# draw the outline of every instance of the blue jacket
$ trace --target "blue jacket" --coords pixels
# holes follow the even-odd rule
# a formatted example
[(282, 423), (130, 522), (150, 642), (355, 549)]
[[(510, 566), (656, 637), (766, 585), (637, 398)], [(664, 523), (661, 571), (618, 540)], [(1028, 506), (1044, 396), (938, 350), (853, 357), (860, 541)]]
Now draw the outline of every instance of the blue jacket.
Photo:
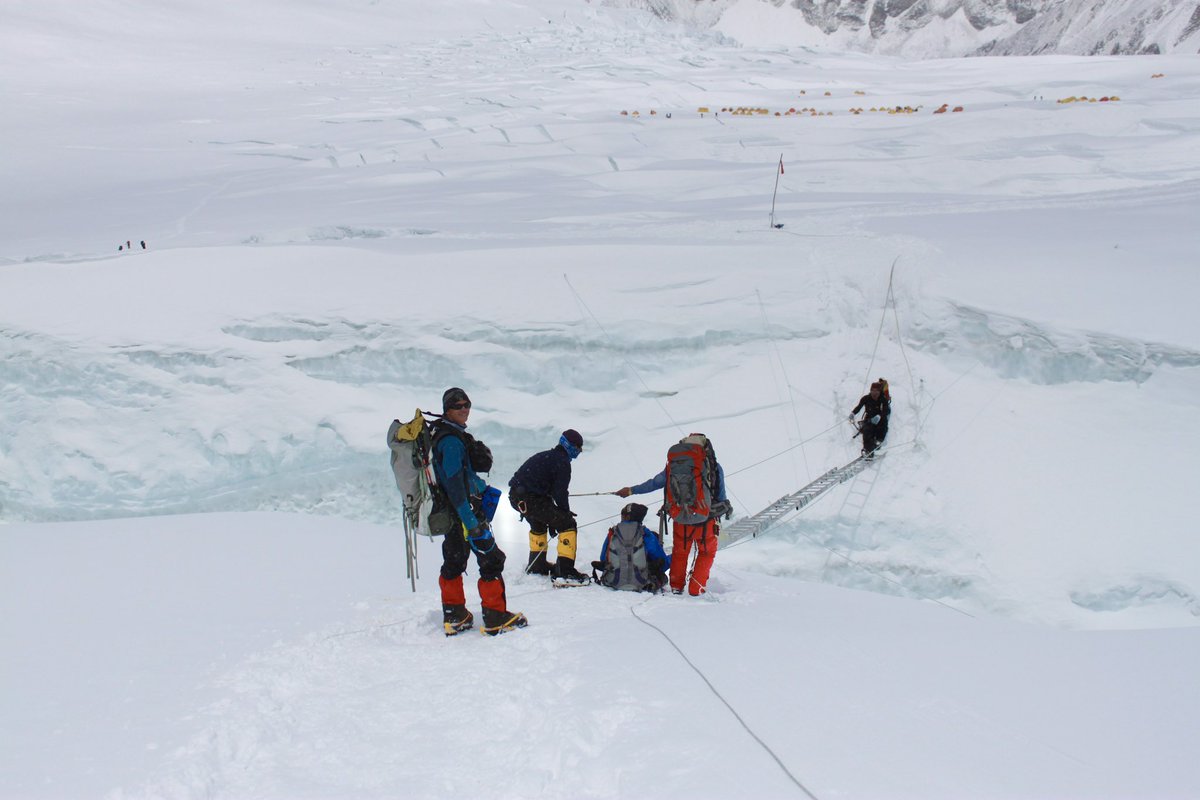
[(527, 494), (549, 496), (559, 508), (569, 512), (569, 486), (571, 479), (571, 459), (563, 447), (559, 445), (551, 449), (537, 453), (526, 460), (513, 476), (509, 483), (510, 490), (517, 487), (522, 487)]
[[(670, 564), (670, 559), (665, 552), (655, 533), (646, 527), (642, 525), (642, 535), (648, 563), (656, 559), (660, 560), (662, 570), (666, 570)], [(611, 532), (605, 538), (600, 557), (600, 562), (606, 562)]]
[(452, 431), (439, 438), (434, 447), (432, 460), (436, 479), (447, 495), (460, 520), (468, 532), (480, 523), (472, 508), (470, 500), (471, 496), (480, 497), (486, 488), (486, 482), (472, 469), (463, 440), (453, 434), (454, 429), (465, 434), (465, 428), (443, 418), (434, 425), (444, 425)]

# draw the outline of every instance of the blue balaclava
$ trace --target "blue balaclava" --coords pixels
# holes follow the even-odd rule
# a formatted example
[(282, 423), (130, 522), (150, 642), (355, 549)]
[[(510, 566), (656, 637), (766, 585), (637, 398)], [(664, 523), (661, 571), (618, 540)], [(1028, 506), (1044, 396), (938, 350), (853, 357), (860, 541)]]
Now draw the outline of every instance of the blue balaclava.
[(558, 443), (567, 453), (569, 458), (573, 460), (579, 456), (583, 448), (583, 440), (581, 435), (574, 429), (569, 429), (563, 432)]

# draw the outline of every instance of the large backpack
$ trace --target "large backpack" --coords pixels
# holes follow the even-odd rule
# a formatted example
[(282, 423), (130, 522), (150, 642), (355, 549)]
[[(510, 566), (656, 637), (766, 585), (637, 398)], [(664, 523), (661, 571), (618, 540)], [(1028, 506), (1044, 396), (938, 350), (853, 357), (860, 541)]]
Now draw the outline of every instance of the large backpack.
[[(406, 424), (394, 419), (387, 436), (392, 468), (398, 488), (402, 495), (406, 522), (410, 531), (430, 536), (446, 535), (460, 527), (445, 491), (437, 482), (431, 461), (433, 436), (422, 411), (418, 409), (413, 419)], [(426, 501), (432, 501), (427, 515), (421, 513)], [(427, 521), (423, 531), (422, 521)]]
[(883, 378), (878, 378), (877, 381), (881, 386), (881, 396), (890, 403), (890, 388), (887, 380)]
[[(397, 487), (403, 496), (405, 549), (407, 573), (413, 591), (416, 592), (415, 582), (418, 576), (415, 534), (422, 533), (422, 509), (428, 499), (433, 499), (435, 513), (440, 505), (449, 507), (444, 490), (437, 486), (431, 465), (432, 436), (421, 409), (417, 409), (413, 419), (406, 424), (394, 419), (388, 430), (387, 441), (390, 452), (390, 461)], [(434, 525), (430, 524), (424, 531), (427, 535), (435, 535)]]
[(648, 563), (644, 539), (642, 523), (635, 520), (626, 520), (611, 528), (608, 535), (608, 545), (600, 583), (613, 589), (629, 591), (641, 591), (652, 585), (652, 575)]
[(397, 487), (402, 495), (405, 514), (412, 530), (419, 531), (421, 527), (420, 507), (430, 498), (430, 486), (435, 483), (430, 464), (431, 435), (422, 412), (418, 409), (410, 423), (401, 423), (398, 419), (392, 422), (387, 435), (391, 464)]
[(668, 514), (679, 523), (694, 525), (703, 523), (710, 517), (714, 500), (716, 473), (715, 459), (707, 438), (701, 434), (691, 434), (669, 449), (667, 456), (665, 497)]

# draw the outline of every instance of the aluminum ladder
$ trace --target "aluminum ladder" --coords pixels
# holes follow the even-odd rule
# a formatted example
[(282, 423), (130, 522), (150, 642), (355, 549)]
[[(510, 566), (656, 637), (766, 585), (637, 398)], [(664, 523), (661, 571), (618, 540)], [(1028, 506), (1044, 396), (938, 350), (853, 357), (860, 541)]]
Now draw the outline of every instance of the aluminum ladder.
[(883, 454), (878, 452), (871, 458), (862, 455), (846, 465), (831, 469), (803, 488), (781, 498), (754, 515), (739, 519), (721, 530), (720, 539), (726, 545), (750, 537), (755, 537), (791, 512), (801, 510), (834, 487), (851, 479), (882, 458)]

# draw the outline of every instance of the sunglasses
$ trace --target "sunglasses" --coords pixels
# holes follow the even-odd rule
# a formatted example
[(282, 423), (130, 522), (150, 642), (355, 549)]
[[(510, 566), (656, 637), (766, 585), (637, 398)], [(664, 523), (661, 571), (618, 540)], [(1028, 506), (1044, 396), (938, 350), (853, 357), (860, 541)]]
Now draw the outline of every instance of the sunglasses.
[(467, 402), (465, 403), (460, 403), (448, 406), (446, 410), (462, 410), (472, 408), (471, 403)]

